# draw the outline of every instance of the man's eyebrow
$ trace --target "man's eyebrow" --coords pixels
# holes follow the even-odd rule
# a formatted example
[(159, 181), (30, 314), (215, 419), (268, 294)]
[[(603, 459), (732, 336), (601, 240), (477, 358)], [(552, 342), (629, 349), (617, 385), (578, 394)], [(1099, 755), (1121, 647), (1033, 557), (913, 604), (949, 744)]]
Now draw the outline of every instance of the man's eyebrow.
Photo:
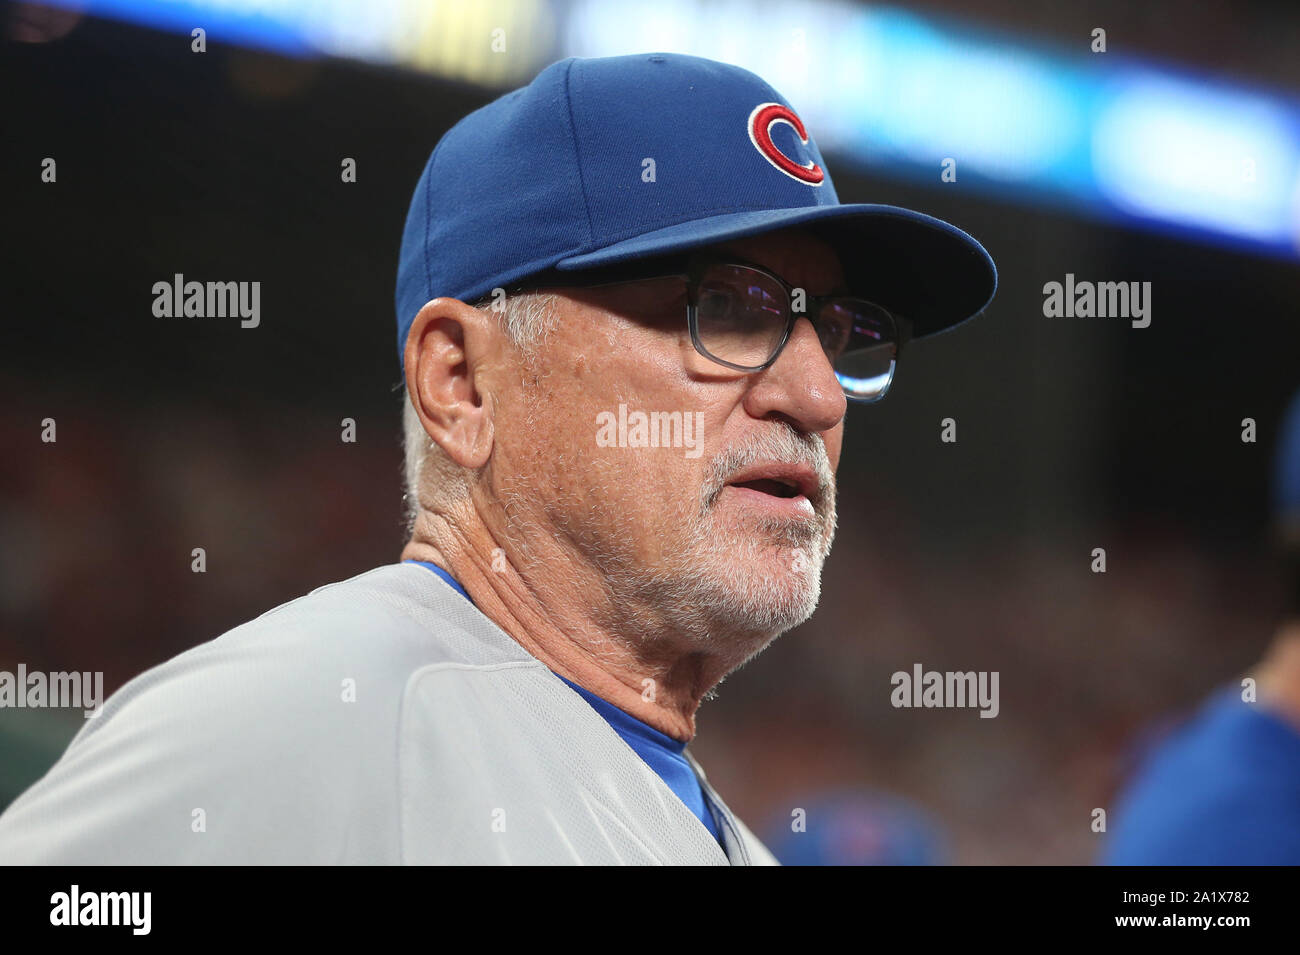
[[(848, 284), (847, 280), (842, 279), (832, 284), (830, 288), (823, 292), (811, 292), (810, 288), (808, 293), (820, 298), (850, 296), (854, 293)], [(792, 287), (798, 287), (792, 283)]]
[[(768, 265), (746, 258), (723, 249), (714, 254), (734, 264), (750, 266), (769, 273), (781, 279), (793, 288), (806, 287), (791, 281), (787, 278), (783, 270), (777, 270)], [(821, 296), (842, 296), (851, 295), (852, 291), (848, 284), (846, 279), (842, 279)]]

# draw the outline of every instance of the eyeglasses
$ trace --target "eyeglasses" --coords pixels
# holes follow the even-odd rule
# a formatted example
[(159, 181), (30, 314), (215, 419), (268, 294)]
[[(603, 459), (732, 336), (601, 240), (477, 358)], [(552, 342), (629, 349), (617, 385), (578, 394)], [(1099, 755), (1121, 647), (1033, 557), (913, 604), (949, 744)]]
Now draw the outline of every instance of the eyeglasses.
[(854, 402), (869, 403), (882, 399), (892, 383), (901, 347), (911, 336), (910, 322), (863, 298), (843, 295), (812, 296), (753, 263), (698, 255), (648, 267), (604, 269), (589, 276), (556, 276), (544, 285), (530, 284), (528, 288), (566, 287), (599, 288), (661, 280), (686, 280), (686, 316), (693, 345), (699, 354), (720, 365), (746, 373), (759, 372), (774, 364), (789, 341), (799, 318), (808, 317), (845, 395)]

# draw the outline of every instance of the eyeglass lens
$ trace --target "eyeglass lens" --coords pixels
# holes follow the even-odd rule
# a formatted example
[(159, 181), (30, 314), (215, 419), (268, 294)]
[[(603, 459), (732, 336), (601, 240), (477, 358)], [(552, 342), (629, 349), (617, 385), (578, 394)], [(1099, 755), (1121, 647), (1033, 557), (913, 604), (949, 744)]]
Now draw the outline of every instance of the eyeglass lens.
[[(743, 265), (709, 265), (696, 282), (695, 315), (700, 344), (712, 358), (749, 369), (758, 369), (771, 360), (785, 340), (791, 303), (786, 288), (772, 277)], [(824, 350), (846, 395), (862, 402), (881, 398), (891, 383), (896, 362), (898, 343), (897, 325), (888, 311), (861, 298), (841, 297), (822, 300), (817, 315), (810, 315)]]

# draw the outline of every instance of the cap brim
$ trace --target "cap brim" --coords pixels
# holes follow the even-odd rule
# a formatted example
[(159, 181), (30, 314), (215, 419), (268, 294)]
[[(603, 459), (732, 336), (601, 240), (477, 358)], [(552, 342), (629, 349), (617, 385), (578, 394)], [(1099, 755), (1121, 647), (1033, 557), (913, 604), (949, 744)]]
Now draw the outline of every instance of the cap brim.
[(981, 244), (953, 225), (915, 211), (886, 205), (860, 204), (736, 212), (689, 221), (648, 232), (587, 253), (563, 259), (554, 266), (560, 272), (577, 271), (678, 252), (800, 225), (829, 242), (838, 254), (851, 290), (912, 321), (914, 338), (936, 334), (980, 314), (996, 292), (997, 276), (993, 261)]

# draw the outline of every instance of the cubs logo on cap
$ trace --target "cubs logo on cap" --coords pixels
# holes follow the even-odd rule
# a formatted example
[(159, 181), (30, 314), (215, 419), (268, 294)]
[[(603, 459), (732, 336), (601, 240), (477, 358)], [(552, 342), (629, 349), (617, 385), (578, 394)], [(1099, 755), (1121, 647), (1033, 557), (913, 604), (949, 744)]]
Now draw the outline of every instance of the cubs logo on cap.
[(750, 140), (763, 156), (779, 170), (797, 180), (813, 186), (820, 186), (825, 178), (823, 170), (812, 159), (803, 164), (797, 163), (781, 152), (773, 142), (771, 129), (778, 123), (784, 123), (790, 126), (797, 134), (801, 143), (806, 146), (809, 140), (802, 121), (789, 107), (779, 103), (762, 103), (749, 115), (748, 126)]

